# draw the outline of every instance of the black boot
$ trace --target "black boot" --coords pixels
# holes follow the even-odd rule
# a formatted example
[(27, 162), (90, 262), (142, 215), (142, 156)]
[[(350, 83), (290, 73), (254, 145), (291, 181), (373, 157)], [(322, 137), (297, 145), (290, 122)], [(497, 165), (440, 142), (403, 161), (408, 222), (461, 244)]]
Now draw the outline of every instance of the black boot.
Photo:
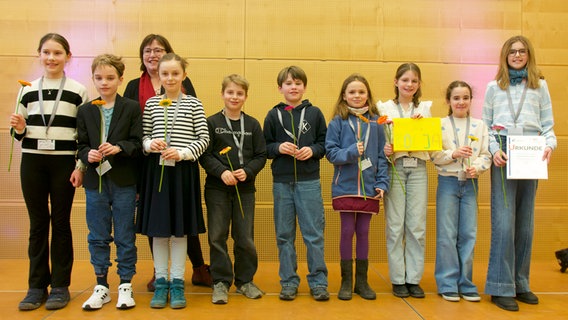
[(376, 299), (376, 293), (372, 290), (367, 281), (368, 264), (368, 260), (362, 260), (356, 259), (356, 266), (355, 285), (354, 292), (358, 294), (363, 298), (368, 300), (372, 300)]
[(338, 294), (338, 298), (341, 300), (352, 300), (353, 276), (353, 259), (347, 260), (341, 260), (340, 264), (341, 268), (341, 287)]

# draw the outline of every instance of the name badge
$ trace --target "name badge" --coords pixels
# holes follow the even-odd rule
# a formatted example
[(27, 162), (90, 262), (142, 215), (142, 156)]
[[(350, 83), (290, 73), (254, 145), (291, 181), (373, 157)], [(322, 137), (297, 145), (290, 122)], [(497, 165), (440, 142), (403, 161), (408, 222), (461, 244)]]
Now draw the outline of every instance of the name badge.
[(462, 170), (458, 172), (458, 181), (466, 181), (466, 172)]
[(102, 176), (103, 175), (111, 169), (112, 167), (109, 162), (110, 161), (106, 160), (104, 162), (95, 169), (98, 174)]
[(523, 134), (523, 128), (521, 127), (512, 127), (507, 129), (507, 134), (513, 136), (522, 136)]
[(162, 165), (166, 166), (175, 167), (175, 160), (171, 159), (165, 160), (162, 158), (161, 157), (159, 163), (160, 167)]
[(372, 167), (372, 163), (370, 159), (368, 158), (361, 160), (361, 170), (365, 170), (371, 167)]
[(406, 168), (415, 168), (417, 167), (418, 159), (416, 158), (403, 158), (403, 167)]
[(51, 139), (39, 139), (38, 142), (38, 150), (55, 150), (55, 140)]

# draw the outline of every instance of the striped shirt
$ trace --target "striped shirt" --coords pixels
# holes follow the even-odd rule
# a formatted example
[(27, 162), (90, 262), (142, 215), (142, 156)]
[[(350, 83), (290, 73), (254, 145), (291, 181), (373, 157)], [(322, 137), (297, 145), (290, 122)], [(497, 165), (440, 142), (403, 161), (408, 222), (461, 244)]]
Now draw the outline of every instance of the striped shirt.
[[(87, 89), (83, 85), (72, 79), (67, 77), (63, 90), (56, 112), (49, 130), (47, 129), (62, 79), (50, 79), (44, 78), (42, 87), (43, 103), (43, 118), (39, 100), (39, 81), (41, 77), (31, 82), (31, 86), (24, 87), (21, 101), (18, 113), (22, 114), (26, 121), (26, 128), (24, 133), (14, 135), (18, 140), (22, 140), (22, 153), (28, 153), (54, 155), (75, 155), (77, 147), (76, 138), (77, 138), (76, 119), (77, 110), (80, 105), (88, 101)], [(38, 140), (55, 140), (54, 150), (42, 150), (38, 149)]]
[[(536, 89), (527, 89), (526, 95), (522, 109), (516, 122), (516, 126), (523, 128), (524, 135), (541, 135), (545, 137), (547, 146), (555, 149), (557, 145), (557, 141), (553, 128), (554, 123), (551, 100), (546, 81), (542, 79), (539, 80), (540, 87)], [(507, 128), (511, 128), (515, 126), (514, 119), (511, 113), (507, 96), (507, 91), (500, 89), (495, 79), (489, 83), (486, 90), (483, 108), (483, 120), (489, 128), (489, 150), (493, 155), (499, 148), (499, 142), (496, 137), (497, 132), (490, 128), (495, 125), (500, 125), (506, 128), (499, 133), (507, 136)], [(518, 109), (524, 87), (524, 83), (509, 87), (514, 111), (516, 113)]]
[[(166, 109), (158, 104), (164, 97), (158, 96), (150, 98), (146, 103), (143, 115), (143, 133), (144, 131), (143, 144), (145, 153), (150, 153), (150, 145), (153, 139), (161, 139), (165, 140), (165, 111), (167, 111), (167, 132), (171, 139), (170, 146), (176, 148), (180, 154), (181, 160), (187, 160), (196, 161), (207, 148), (210, 141), (205, 113), (201, 101), (192, 96), (184, 95), (179, 106), (177, 101), (172, 101), (172, 105)], [(176, 108), (178, 108), (177, 118), (174, 120)]]

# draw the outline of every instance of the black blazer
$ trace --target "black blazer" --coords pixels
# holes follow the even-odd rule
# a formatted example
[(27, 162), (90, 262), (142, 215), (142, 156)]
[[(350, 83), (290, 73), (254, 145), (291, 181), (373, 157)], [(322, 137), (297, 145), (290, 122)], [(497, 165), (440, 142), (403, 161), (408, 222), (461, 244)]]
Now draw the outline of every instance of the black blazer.
[[(121, 96), (117, 94), (112, 117), (107, 138), (107, 142), (120, 147), (122, 151), (115, 155), (106, 157), (112, 167), (106, 174), (114, 183), (121, 187), (135, 185), (139, 176), (139, 171), (142, 152), (142, 117), (138, 102)], [(101, 118), (99, 108), (89, 102), (79, 107), (77, 115), (78, 147), (78, 158), (89, 166), (83, 178), (83, 184), (85, 188), (93, 189), (98, 188), (99, 180), (98, 174), (95, 169), (100, 163), (88, 163), (88, 154), (91, 149), (98, 149), (100, 142)]]

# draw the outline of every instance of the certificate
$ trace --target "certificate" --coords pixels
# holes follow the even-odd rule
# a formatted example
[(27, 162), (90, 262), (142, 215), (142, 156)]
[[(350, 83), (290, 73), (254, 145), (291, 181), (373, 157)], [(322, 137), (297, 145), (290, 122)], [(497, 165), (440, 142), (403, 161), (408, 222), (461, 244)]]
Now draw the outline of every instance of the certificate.
[(545, 137), (541, 136), (507, 136), (507, 155), (508, 159), (507, 166), (507, 179), (548, 179), (547, 161), (542, 159), (546, 145)]

